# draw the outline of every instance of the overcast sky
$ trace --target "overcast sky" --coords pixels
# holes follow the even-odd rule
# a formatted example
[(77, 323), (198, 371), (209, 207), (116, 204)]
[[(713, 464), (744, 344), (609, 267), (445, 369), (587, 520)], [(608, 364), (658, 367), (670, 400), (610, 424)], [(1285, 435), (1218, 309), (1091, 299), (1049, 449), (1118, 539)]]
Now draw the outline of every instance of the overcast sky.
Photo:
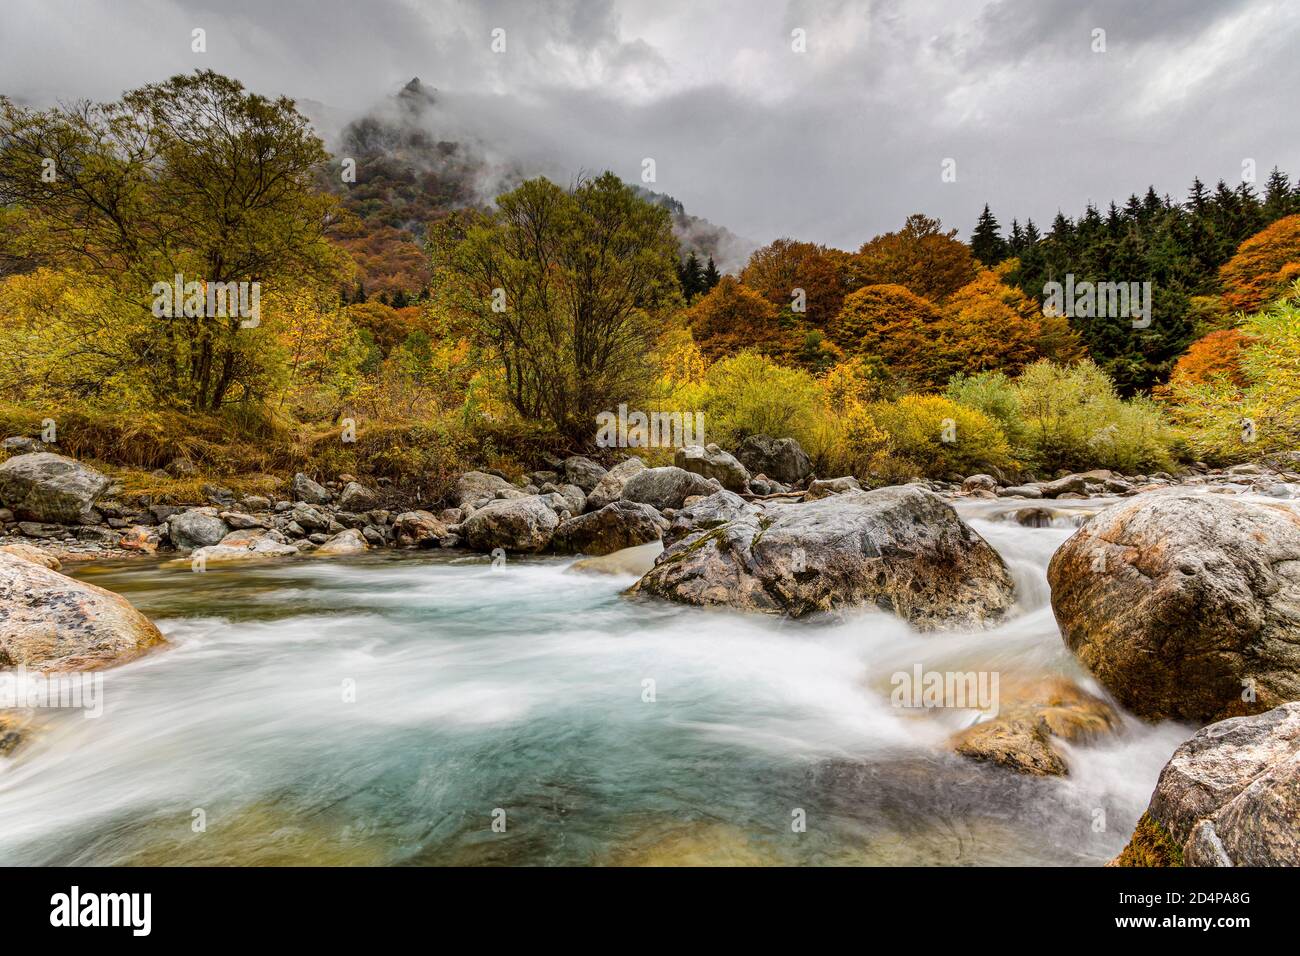
[[(65, 98), (114, 99), (121, 91), (202, 66), (234, 75), (255, 91), (298, 98), (312, 114), (336, 122), (374, 107), (414, 75), (439, 91), (444, 138), (471, 136), (553, 177), (606, 168), (637, 182), (646, 157), (656, 160), (656, 189), (682, 199), (688, 210), (762, 243), (786, 235), (851, 249), (920, 210), (967, 234), (986, 200), (1003, 223), (1031, 216), (1046, 226), (1059, 208), (1075, 216), (1089, 199), (1103, 206), (1149, 184), (1182, 199), (1193, 176), (1239, 183), (1244, 159), (1255, 159), (1260, 185), (1273, 165), (1300, 174), (1300, 3), (1293, 0), (843, 0), (673, 0), (540, 2), (409, 0), (4, 0), (0, 16), (0, 92), (37, 104)], [(193, 29), (206, 30), (207, 53), (191, 51)], [(942, 182), (943, 160), (955, 160), (956, 182)], [(491, 50), (495, 28), (505, 30), (505, 52)], [(806, 52), (795, 52), (794, 30), (805, 30)], [(1105, 52), (1094, 52), (1096, 30), (1104, 30)]]

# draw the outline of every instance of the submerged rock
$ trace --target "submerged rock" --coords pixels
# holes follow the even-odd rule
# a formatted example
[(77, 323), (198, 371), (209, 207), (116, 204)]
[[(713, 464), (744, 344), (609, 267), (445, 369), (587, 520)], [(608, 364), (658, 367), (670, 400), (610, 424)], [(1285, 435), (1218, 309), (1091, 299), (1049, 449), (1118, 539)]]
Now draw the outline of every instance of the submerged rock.
[(1292, 702), (1255, 716), (1233, 718), (1209, 725), (1179, 747), (1161, 773), (1144, 819), (1124, 853), (1115, 862), (1120, 865), (1150, 865), (1153, 844), (1159, 850), (1162, 836), (1174, 849), (1162, 853), (1163, 861), (1195, 866), (1300, 866), (1300, 702)]
[(1012, 581), (999, 555), (938, 496), (917, 486), (844, 493), (824, 500), (782, 507), (769, 515), (747, 515), (676, 539), (631, 591), (698, 606), (721, 606), (798, 616), (865, 605), (892, 611), (922, 629), (984, 626), (1000, 620), (1012, 604)]
[(1032, 775), (1065, 775), (1068, 771), (1064, 756), (1054, 744), (1056, 739), (1074, 742), (1088, 741), (1117, 730), (1120, 725), (1119, 713), (1107, 702), (1084, 691), (1072, 682), (1063, 678), (1050, 678), (1019, 689), (1011, 688), (1011, 700), (1001, 701), (997, 715), (962, 731), (953, 740), (955, 750), (962, 755)]
[(21, 520), (67, 524), (76, 524), (87, 518), (93, 505), (107, 490), (112, 482), (105, 475), (71, 458), (47, 452), (34, 452), (11, 457), (0, 465), (0, 504), (9, 509)]
[(1286, 507), (1184, 492), (1135, 498), (1098, 513), (1058, 549), (1047, 568), (1053, 609), (1066, 644), (1124, 706), (1144, 718), (1204, 721), (1257, 712), (1300, 697), (1300, 515)]
[(657, 557), (663, 550), (662, 542), (656, 540), (645, 544), (627, 548), (604, 555), (584, 558), (574, 562), (568, 569), (570, 571), (621, 575), (642, 576), (652, 568)]
[(7, 553), (0, 555), (0, 668), (23, 666), (31, 670), (58, 671), (95, 669), (127, 661), (167, 642), (155, 626), (121, 596)]

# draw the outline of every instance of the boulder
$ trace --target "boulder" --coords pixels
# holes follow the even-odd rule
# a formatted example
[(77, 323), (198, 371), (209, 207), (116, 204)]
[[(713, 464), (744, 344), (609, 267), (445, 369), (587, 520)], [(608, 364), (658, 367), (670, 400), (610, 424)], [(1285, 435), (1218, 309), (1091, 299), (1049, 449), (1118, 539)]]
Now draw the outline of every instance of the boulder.
[(629, 457), (608, 470), (601, 478), (587, 497), (587, 509), (595, 511), (620, 498), (628, 481), (634, 475), (646, 469), (644, 462), (638, 457)]
[(215, 507), (201, 507), (187, 510), (170, 516), (167, 520), (167, 532), (173, 547), (179, 550), (191, 550), (218, 544), (231, 529), (218, 517)]
[(607, 469), (588, 458), (581, 456), (571, 456), (563, 461), (563, 473), (565, 482), (579, 487), (585, 495), (590, 494), (607, 472)]
[(572, 572), (607, 574), (640, 577), (652, 569), (656, 559), (663, 549), (662, 543), (657, 540), (604, 555), (585, 557), (576, 561), (565, 570)]
[(22, 543), (14, 543), (0, 546), (0, 553), (6, 553), (30, 561), (48, 569), (56, 571), (61, 570), (62, 565), (57, 557), (37, 547)]
[(448, 531), (444, 523), (427, 511), (417, 510), (398, 514), (393, 520), (392, 526), (396, 544), (400, 547), (429, 547), (436, 546), (441, 538), (447, 535)]
[(986, 474), (976, 474), (965, 478), (962, 483), (961, 487), (961, 491), (968, 493), (978, 491), (995, 492), (998, 486), (998, 482), (991, 476)]
[(981, 627), (1001, 620), (1013, 603), (1013, 584), (999, 555), (936, 494), (915, 486), (897, 486), (869, 492), (850, 492), (817, 501), (780, 507), (770, 514), (742, 516), (707, 530), (695, 530), (674, 541), (631, 591), (698, 606), (723, 606), (799, 617), (817, 612), (867, 606), (892, 611), (924, 631), (948, 627)]
[(515, 552), (538, 552), (547, 547), (560, 521), (554, 509), (540, 495), (495, 500), (478, 509), (461, 524), (461, 532), (470, 548), (481, 551), (491, 551), (498, 547)]
[(1041, 488), (1036, 484), (1027, 484), (1025, 485), (1009, 486), (998, 489), (997, 494), (1001, 497), (1022, 497), (1032, 499), (1040, 499), (1044, 496)]
[(299, 549), (287, 543), (283, 535), (277, 532), (258, 529), (247, 529), (229, 532), (217, 544), (195, 549), (191, 555), (191, 566), (205, 569), (215, 564), (223, 564), (296, 555)]
[(1102, 484), (1120, 477), (1110, 470), (1104, 469), (1100, 469), (1086, 472), (1071, 474), (1050, 482), (1042, 482), (1038, 485), (1043, 497), (1053, 498), (1064, 494), (1071, 493), (1081, 494), (1086, 493), (1088, 485)]
[(291, 520), (302, 528), (309, 532), (323, 532), (330, 528), (331, 519), (329, 515), (315, 507), (302, 503), (295, 505), (290, 514)]
[(565, 509), (573, 516), (581, 515), (586, 509), (586, 495), (579, 486), (571, 484), (556, 485), (552, 483), (546, 483), (539, 489), (539, 493), (544, 495), (551, 494), (559, 495), (565, 502)]
[(861, 485), (855, 477), (849, 476), (835, 478), (822, 480), (815, 480), (810, 484), (804, 497), (804, 501), (813, 501), (833, 495), (862, 490)]
[(375, 492), (355, 481), (347, 483), (340, 493), (338, 501), (339, 507), (346, 511), (365, 511), (374, 508), (378, 503), (378, 497)]
[(1173, 849), (1160, 854), (1164, 861), (1193, 866), (1300, 866), (1300, 735), (1300, 702), (1292, 702), (1258, 715), (1233, 718), (1206, 726), (1176, 750), (1160, 775), (1142, 824), (1116, 863), (1123, 865), (1150, 865), (1152, 844), (1168, 843)]
[(110, 486), (110, 479), (96, 470), (67, 457), (47, 452), (34, 452), (11, 457), (0, 465), (0, 504), (12, 510), (20, 520), (66, 524), (76, 524), (89, 517), (91, 508)]
[(630, 477), (625, 485), (621, 496), (623, 500), (648, 504), (660, 511), (682, 507), (686, 498), (695, 495), (710, 495), (722, 489), (717, 479), (710, 479), (675, 466), (642, 469)]
[(510, 497), (523, 497), (524, 493), (508, 481), (496, 475), (475, 471), (471, 471), (464, 474), (458, 479), (451, 496), (458, 507), (468, 504), (477, 505), (478, 503), (496, 499), (502, 495)]
[(1052, 606), (1066, 644), (1120, 703), (1141, 717), (1201, 722), (1265, 710), (1300, 697), (1300, 515), (1289, 507), (1186, 492), (1130, 498), (1095, 515), (1055, 552), (1048, 567)]
[(730, 491), (723, 490), (689, 503), (675, 513), (664, 538), (666, 546), (694, 531), (707, 530), (744, 518), (757, 518), (764, 514), (763, 510)]
[(674, 458), (674, 466), (703, 477), (717, 480), (724, 489), (738, 492), (745, 490), (751, 473), (732, 455), (722, 450), (715, 443), (706, 446), (690, 445), (677, 449)]
[(296, 473), (290, 484), (290, 495), (295, 502), (305, 502), (309, 504), (327, 504), (331, 499), (331, 493), (321, 485), (302, 473)]
[(369, 546), (362, 531), (355, 529), (347, 529), (330, 538), (318, 547), (314, 553), (318, 555), (344, 555), (360, 553), (368, 550)]
[(597, 511), (574, 517), (560, 523), (552, 540), (552, 549), (565, 553), (580, 553), (590, 555), (602, 555), (660, 540), (669, 522), (650, 505), (621, 500), (612, 503)]
[(813, 469), (811, 461), (798, 442), (792, 438), (773, 438), (763, 435), (751, 435), (744, 439), (736, 450), (735, 457), (752, 474), (762, 474), (775, 481), (786, 484), (798, 483), (812, 474)]
[(0, 668), (23, 666), (30, 670), (59, 671), (95, 669), (126, 661), (167, 642), (153, 624), (121, 596), (9, 554), (0, 554)]

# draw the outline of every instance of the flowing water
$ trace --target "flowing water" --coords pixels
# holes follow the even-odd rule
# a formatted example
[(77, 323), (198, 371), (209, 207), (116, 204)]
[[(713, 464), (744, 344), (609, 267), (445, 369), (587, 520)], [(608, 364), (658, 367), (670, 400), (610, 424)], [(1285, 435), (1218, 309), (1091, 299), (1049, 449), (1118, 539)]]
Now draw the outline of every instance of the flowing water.
[(1029, 777), (956, 757), (945, 741), (976, 716), (970, 711), (901, 709), (890, 705), (891, 675), (902, 670), (998, 671), (1004, 688), (1016, 677), (1064, 674), (1099, 693), (1063, 646), (1048, 603), (1045, 564), (1079, 518), (1106, 501), (1052, 502), (1039, 527), (1024, 527), (1011, 512), (1036, 502), (962, 502), (963, 515), (1006, 559), (1017, 582), (1019, 608), (1003, 626), (988, 632), (925, 635), (880, 612), (864, 612), (833, 622), (791, 622), (622, 597), (633, 578), (570, 571), (570, 558), (512, 559), (499, 569), (477, 556), (373, 554), (352, 559), (310, 559), (194, 574), (184, 563), (140, 561), (86, 565), (77, 576), (122, 593), (156, 621), (175, 647), (105, 673), (103, 716), (92, 720), (75, 711), (46, 711), (34, 739), (0, 764), (0, 864), (588, 864), (592, 863), (883, 864), (1101, 864), (1123, 848), (1164, 763), (1193, 728), (1125, 719), (1121, 734), (1088, 746), (1064, 747), (1071, 772), (1064, 778)]

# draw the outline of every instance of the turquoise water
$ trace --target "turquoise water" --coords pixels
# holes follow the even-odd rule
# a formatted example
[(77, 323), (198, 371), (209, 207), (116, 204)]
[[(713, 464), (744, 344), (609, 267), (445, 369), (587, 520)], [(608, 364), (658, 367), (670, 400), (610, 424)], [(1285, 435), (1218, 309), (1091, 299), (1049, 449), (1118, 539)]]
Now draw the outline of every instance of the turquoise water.
[(1123, 847), (1166, 759), (1192, 729), (1127, 722), (1123, 734), (1100, 745), (1067, 749), (1072, 773), (1063, 779), (1029, 778), (957, 758), (944, 741), (972, 718), (969, 712), (905, 713), (889, 705), (889, 675), (919, 663), (934, 669), (997, 669), (1005, 675), (1081, 674), (1061, 642), (1047, 602), (1045, 563), (1069, 528), (1029, 529), (987, 513), (973, 524), (1009, 560), (1022, 604), (1014, 618), (992, 633), (922, 635), (876, 611), (834, 622), (806, 623), (679, 607), (621, 596), (632, 578), (572, 572), (569, 559), (512, 559), (501, 569), (473, 556), (378, 554), (192, 573), (187, 565), (137, 561), (84, 567), (77, 576), (125, 594), (175, 642), (173, 649), (105, 673), (103, 717), (47, 711), (33, 740), (0, 766), (0, 864), (238, 863), (447, 864), (751, 863), (756, 864), (1101, 864)]

